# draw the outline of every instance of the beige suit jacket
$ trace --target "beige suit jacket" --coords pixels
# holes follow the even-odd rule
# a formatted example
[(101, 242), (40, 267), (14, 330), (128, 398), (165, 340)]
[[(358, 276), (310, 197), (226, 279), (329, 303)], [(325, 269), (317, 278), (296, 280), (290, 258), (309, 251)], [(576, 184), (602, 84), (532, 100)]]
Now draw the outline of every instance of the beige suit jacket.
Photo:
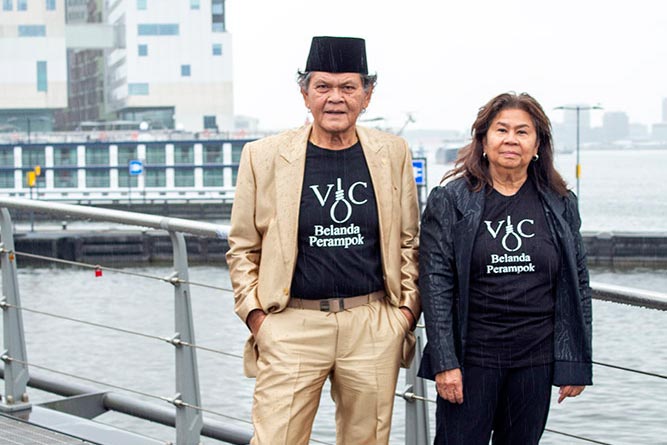
[[(306, 126), (246, 144), (242, 152), (231, 219), (227, 260), (234, 292), (236, 314), (245, 322), (251, 310), (260, 309), (268, 313), (282, 311), (289, 301), (291, 283), (297, 256), (297, 235), (307, 144), (312, 126)], [(357, 133), (369, 168), (378, 207), (383, 277), (390, 305), (409, 308), (418, 320), (421, 311), (417, 284), (418, 266), (417, 262), (419, 214), (417, 197), (410, 152), (404, 139), (373, 129), (357, 127)], [(251, 353), (255, 345), (251, 337), (244, 354), (245, 373), (252, 376), (255, 358)], [(408, 364), (414, 351), (414, 337), (411, 332), (404, 347), (404, 365)]]

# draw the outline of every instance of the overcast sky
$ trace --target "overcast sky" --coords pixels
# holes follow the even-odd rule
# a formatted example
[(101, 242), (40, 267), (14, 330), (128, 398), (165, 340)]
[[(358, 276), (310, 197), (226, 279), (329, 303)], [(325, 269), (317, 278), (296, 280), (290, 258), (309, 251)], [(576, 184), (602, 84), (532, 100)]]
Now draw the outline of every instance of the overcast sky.
[[(553, 0), (412, 0), (401, 2), (390, 0), (227, 0), (227, 28), (233, 38), (235, 113), (259, 118), (261, 127), (274, 130), (302, 125), (307, 115), (295, 81), (296, 70), (304, 68), (311, 38), (315, 35), (352, 36), (366, 38), (369, 70), (378, 74), (378, 85), (365, 118), (383, 117), (392, 125), (400, 127), (409, 111), (417, 119), (409, 128), (436, 128), (468, 131), (479, 107), (498, 93), (509, 91), (528, 92), (541, 102), (554, 122), (562, 121), (562, 112), (552, 111), (555, 106), (574, 103), (599, 104), (607, 111), (626, 111), (631, 121), (649, 124), (662, 120), (662, 99), (667, 96), (667, 2), (663, 0)], [(594, 112), (593, 123), (601, 118), (602, 112)]]

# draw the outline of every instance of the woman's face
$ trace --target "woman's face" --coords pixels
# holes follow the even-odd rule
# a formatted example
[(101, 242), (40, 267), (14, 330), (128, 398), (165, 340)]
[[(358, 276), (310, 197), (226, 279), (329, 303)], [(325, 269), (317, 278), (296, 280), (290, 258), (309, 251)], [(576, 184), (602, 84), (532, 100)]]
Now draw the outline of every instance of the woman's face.
[(311, 111), (314, 120), (313, 127), (313, 132), (322, 132), (330, 136), (354, 133), (357, 118), (363, 109), (367, 108), (373, 91), (364, 91), (360, 73), (340, 73), (312, 72), (308, 90), (302, 92), (306, 107)]
[(533, 157), (538, 151), (537, 133), (531, 117), (527, 112), (519, 109), (507, 109), (500, 112), (493, 120), (483, 141), (483, 149), (486, 154), (492, 172), (518, 172), (525, 173)]

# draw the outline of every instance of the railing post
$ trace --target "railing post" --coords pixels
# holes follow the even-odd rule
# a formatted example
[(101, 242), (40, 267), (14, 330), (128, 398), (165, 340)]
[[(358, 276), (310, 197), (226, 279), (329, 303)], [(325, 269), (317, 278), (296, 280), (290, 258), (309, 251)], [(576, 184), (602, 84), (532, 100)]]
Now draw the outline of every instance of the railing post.
[(4, 362), (4, 370), (5, 392), (0, 403), (0, 411), (8, 412), (29, 409), (28, 396), (26, 389), (29, 378), (27, 360), (25, 337), (21, 311), (16, 307), (20, 307), (20, 300), (14, 248), (13, 230), (10, 214), (6, 208), (1, 208), (0, 213), (0, 224), (1, 242), (2, 294), (0, 302), (3, 312), (4, 349), (1, 355)]
[[(416, 341), (415, 350), (416, 350), (414, 359), (410, 368), (406, 369), (406, 389), (404, 393), (406, 414), (405, 425), (406, 423), (405, 438), (406, 445), (430, 445), (430, 438), (428, 403), (426, 400), (427, 396), (425, 381), (417, 376), (417, 372), (421, 361), (424, 345), (423, 328), (419, 327), (415, 330)], [(406, 392), (410, 392), (416, 396), (424, 399), (422, 400), (407, 397)]]
[[(200, 443), (200, 437), (203, 424), (203, 417), (200, 410), (187, 406), (188, 405), (201, 406), (201, 400), (197, 365), (196, 352), (193, 347), (175, 344), (176, 378), (176, 398), (187, 404), (182, 406), (177, 405), (176, 418), (176, 445), (195, 445)], [(174, 266), (177, 280), (172, 281), (175, 291), (175, 322), (176, 338), (183, 342), (195, 345), (194, 326), (189, 285), (187, 253), (185, 239), (183, 233), (169, 231), (173, 248)]]

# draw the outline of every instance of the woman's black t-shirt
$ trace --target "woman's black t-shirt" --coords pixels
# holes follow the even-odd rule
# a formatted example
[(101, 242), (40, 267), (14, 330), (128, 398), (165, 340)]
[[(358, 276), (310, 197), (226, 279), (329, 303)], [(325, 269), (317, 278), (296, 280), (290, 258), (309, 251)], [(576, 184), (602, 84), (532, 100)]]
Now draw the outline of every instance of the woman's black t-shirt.
[(509, 368), (547, 364), (553, 362), (553, 346), (554, 292), (559, 262), (558, 248), (551, 234), (538, 193), (532, 181), (528, 179), (514, 196), (504, 196), (493, 189), (486, 197), (484, 212), (472, 254), (468, 327), (464, 364), (477, 366)]

